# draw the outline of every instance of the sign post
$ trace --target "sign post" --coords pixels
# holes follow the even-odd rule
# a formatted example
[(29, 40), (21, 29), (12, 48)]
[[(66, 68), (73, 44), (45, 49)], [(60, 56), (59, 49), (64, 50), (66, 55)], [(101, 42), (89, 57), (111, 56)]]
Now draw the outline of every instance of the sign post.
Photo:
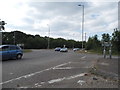
[(103, 42), (102, 46), (104, 47), (103, 52), (104, 58), (106, 58), (106, 48), (109, 47), (109, 57), (111, 60), (112, 56), (112, 52), (111, 48), (112, 46), (111, 42)]
[(103, 52), (104, 58), (106, 58), (106, 54), (105, 45), (104, 48)]

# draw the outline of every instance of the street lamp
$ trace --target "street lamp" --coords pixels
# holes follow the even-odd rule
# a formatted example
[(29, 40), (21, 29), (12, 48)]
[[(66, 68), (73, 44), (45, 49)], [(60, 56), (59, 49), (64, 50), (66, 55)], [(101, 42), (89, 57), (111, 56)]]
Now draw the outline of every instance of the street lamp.
[(48, 30), (48, 50), (50, 46), (50, 37), (49, 39), (50, 35), (50, 27), (47, 23), (49, 29)]
[(83, 10), (82, 19), (82, 51), (83, 49), (83, 40), (84, 28), (84, 5), (80, 5), (82, 4), (78, 5), (78, 6), (82, 6)]
[[(74, 38), (73, 40), (73, 50), (74, 48)], [(73, 38), (74, 36), (76, 34), (73, 34)]]
[(16, 39), (15, 31), (12, 33), (14, 34), (13, 39), (14, 37), (14, 46), (16, 43), (15, 39)]

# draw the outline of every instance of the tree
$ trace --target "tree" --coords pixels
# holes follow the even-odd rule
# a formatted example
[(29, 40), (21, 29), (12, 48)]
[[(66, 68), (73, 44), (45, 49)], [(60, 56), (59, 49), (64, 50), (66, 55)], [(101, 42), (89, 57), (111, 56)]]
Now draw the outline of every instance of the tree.
[(86, 49), (88, 50), (95, 49), (95, 50), (100, 48), (101, 46), (101, 44), (99, 40), (98, 41), (98, 36), (96, 35), (92, 36), (94, 37), (89, 37), (88, 42), (86, 44)]
[(117, 29), (113, 31), (115, 32), (112, 33), (112, 42), (114, 50), (114, 51), (118, 51), (119, 54), (120, 52), (120, 44), (119, 46), (120, 42), (120, 30)]

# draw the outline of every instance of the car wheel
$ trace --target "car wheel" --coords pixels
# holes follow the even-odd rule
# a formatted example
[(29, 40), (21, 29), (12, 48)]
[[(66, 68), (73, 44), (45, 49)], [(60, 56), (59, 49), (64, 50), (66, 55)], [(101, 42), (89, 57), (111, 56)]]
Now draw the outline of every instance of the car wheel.
[(16, 59), (21, 59), (22, 57), (21, 53), (20, 55), (19, 53), (16, 57)]

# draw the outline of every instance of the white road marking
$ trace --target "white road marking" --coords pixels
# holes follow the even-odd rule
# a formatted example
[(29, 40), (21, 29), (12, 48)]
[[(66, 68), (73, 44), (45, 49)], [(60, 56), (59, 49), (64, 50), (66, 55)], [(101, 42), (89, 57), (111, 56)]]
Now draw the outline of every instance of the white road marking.
[(35, 86), (39, 84), (37, 83), (36, 83)]
[(68, 80), (71, 79), (83, 76), (87, 73), (82, 73), (77, 75), (71, 76), (67, 78)]
[(82, 58), (81, 56), (81, 59), (85, 59), (86, 57), (87, 56), (83, 56)]
[[(47, 71), (58, 68), (59, 67), (72, 63), (70, 62), (66, 63), (64, 63), (50, 68), (36, 72), (29, 74), (21, 76), (17, 78), (12, 79), (4, 82), (1, 82), (0, 85), (12, 82), (13, 81), (15, 81), (23, 78), (27, 78), (33, 76), (37, 74), (39, 74), (43, 72)], [(70, 79), (78, 77), (83, 76), (83, 74), (82, 74), (75, 76), (71, 76), (65, 79)], [(87, 56), (83, 56), (83, 57), (80, 58), (83, 59)], [(65, 68), (68, 69), (68, 68), (69, 67)], [(70, 67), (69, 68), (70, 70)], [(63, 80), (63, 79), (62, 78), (62, 80)]]
[(42, 82), (39, 84), (44, 84), (46, 82)]
[(110, 65), (107, 63), (103, 63), (105, 62), (99, 64), (103, 65), (108, 66)]
[(68, 63), (64, 63), (50, 68), (40, 71), (29, 74), (21, 76), (17, 78), (12, 79), (4, 82), (1, 82), (0, 85), (12, 82), (13, 81), (19, 80), (19, 79), (23, 78), (27, 78), (33, 76), (37, 74), (39, 74), (46, 71), (52, 70), (54, 68), (62, 66), (70, 63), (69, 61)]
[(10, 73), (10, 75), (13, 75), (13, 73)]
[(67, 77), (66, 77), (55, 79), (48, 81), (49, 85), (50, 84), (63, 81), (63, 80), (67, 80), (74, 79), (75, 78), (84, 76), (86, 73), (82, 73), (80, 74), (71, 76)]
[[(18, 87), (21, 88), (27, 89), (28, 87), (23, 86), (25, 87)], [(17, 89), (16, 88), (16, 90), (17, 90)], [(18, 90), (19, 90), (19, 89), (18, 88)]]
[(71, 67), (61, 67), (57, 68), (52, 68), (55, 70), (69, 70), (73, 68)]
[(55, 68), (57, 68), (68, 64), (72, 62), (68, 62), (68, 63), (61, 64), (54, 67)]
[(82, 84), (86, 82), (82, 80), (81, 81), (80, 79), (77, 83), (81, 85), (84, 85)]
[(55, 79), (48, 81), (49, 85), (50, 84), (57, 82), (63, 81), (65, 78), (66, 77), (62, 78)]

